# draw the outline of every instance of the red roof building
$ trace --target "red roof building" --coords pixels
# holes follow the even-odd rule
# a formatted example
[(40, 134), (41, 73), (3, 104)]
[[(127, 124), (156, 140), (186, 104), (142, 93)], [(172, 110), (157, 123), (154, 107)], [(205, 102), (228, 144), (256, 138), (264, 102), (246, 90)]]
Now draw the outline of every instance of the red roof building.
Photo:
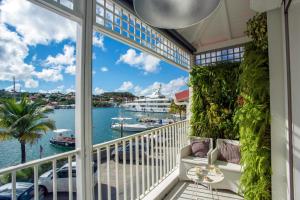
[(176, 104), (188, 103), (189, 99), (189, 90), (185, 90), (180, 92), (179, 92), (175, 94), (175, 98), (174, 100)]

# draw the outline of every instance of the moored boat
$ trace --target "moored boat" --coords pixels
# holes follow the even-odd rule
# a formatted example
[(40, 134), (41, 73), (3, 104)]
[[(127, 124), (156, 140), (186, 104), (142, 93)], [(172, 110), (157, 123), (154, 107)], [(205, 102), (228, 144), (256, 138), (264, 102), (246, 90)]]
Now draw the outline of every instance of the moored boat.
[(72, 130), (68, 129), (59, 129), (52, 131), (57, 135), (53, 137), (52, 137), (49, 142), (53, 145), (57, 147), (68, 148), (75, 148), (75, 138), (73, 134), (72, 135)]
[(161, 94), (161, 84), (159, 87), (153, 94), (146, 97), (142, 97), (134, 100), (135, 101), (129, 102), (127, 102), (121, 105), (128, 111), (140, 112), (153, 113), (168, 113), (170, 109), (170, 107), (172, 100), (169, 98)]
[(126, 132), (140, 132), (154, 128), (156, 128), (155, 124), (123, 124), (123, 125), (119, 123), (116, 123), (111, 125), (111, 128), (115, 130), (121, 131), (122, 125), (123, 127), (123, 131)]

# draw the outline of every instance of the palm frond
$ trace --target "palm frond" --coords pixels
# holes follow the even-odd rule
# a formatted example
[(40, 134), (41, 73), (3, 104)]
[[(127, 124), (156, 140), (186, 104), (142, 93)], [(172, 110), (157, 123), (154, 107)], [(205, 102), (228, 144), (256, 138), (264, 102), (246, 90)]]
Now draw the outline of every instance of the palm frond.
[(42, 137), (42, 134), (41, 134), (37, 132), (29, 132), (31, 133), (26, 133), (22, 135), (19, 139), (19, 141), (23, 141), (27, 143), (34, 144), (36, 141)]
[(4, 131), (0, 131), (0, 141), (2, 141), (9, 140), (13, 138), (11, 132)]

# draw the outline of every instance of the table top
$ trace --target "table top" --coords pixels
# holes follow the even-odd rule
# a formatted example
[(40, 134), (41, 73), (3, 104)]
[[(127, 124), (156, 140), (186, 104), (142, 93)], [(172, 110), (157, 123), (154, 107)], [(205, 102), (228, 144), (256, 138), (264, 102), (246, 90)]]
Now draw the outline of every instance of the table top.
[(191, 180), (197, 183), (210, 184), (215, 184), (220, 182), (224, 180), (224, 175), (220, 169), (214, 166), (196, 166), (198, 167), (193, 167), (188, 170), (187, 173), (187, 177)]

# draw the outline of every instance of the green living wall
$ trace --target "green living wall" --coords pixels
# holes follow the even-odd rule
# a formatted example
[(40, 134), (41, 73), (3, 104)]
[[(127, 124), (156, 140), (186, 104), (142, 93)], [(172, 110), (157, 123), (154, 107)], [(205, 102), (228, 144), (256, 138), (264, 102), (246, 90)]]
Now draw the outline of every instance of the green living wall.
[(252, 38), (253, 41), (245, 46), (245, 52), (244, 59), (240, 67), (241, 72), (239, 80), (239, 85), (240, 97), (239, 106), (234, 117), (234, 121), (239, 129), (240, 137), (242, 161), (241, 159), (244, 168), (241, 179), (241, 188), (244, 193), (245, 200), (267, 200), (271, 199), (271, 156), (270, 133), (270, 107), (269, 84), (269, 70), (267, 32), (267, 18), (265, 13), (257, 15), (247, 23), (247, 30), (248, 36)]
[(237, 95), (238, 95), (238, 89), (237, 91), (239, 72), (239, 63), (225, 62), (227, 63), (219, 63), (209, 66), (194, 66), (190, 73), (190, 85), (193, 89), (191, 112), (192, 111), (191, 123), (192, 129), (192, 136), (210, 137), (215, 139), (219, 138), (238, 139), (239, 135), (237, 130), (234, 125), (233, 120), (233, 116), (235, 112)]
[(243, 171), (241, 179), (241, 190), (246, 200), (267, 200), (271, 199), (271, 160), (270, 137), (270, 116), (269, 93), (269, 75), (268, 52), (267, 29), (267, 21), (266, 14), (258, 14), (247, 23), (247, 35), (252, 38), (252, 42), (245, 45), (245, 53), (242, 63), (219, 63), (209, 66), (194, 66), (190, 73), (190, 85), (193, 90), (191, 110), (192, 114), (191, 121), (191, 135), (195, 136), (216, 138), (239, 139), (241, 144), (241, 162), (243, 166)]

